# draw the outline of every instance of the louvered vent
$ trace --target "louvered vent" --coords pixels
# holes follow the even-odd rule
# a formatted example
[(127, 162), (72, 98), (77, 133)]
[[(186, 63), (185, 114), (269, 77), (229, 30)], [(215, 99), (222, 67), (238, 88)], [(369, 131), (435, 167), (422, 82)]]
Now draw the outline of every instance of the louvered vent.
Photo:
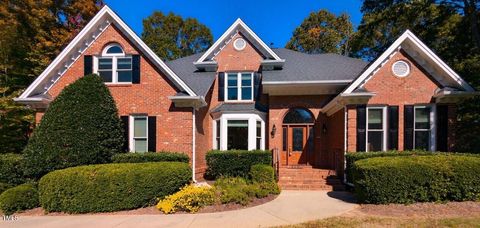
[(395, 62), (392, 66), (392, 70), (394, 75), (398, 77), (405, 77), (409, 75), (410, 71), (410, 67), (408, 63), (400, 60), (400, 61)]

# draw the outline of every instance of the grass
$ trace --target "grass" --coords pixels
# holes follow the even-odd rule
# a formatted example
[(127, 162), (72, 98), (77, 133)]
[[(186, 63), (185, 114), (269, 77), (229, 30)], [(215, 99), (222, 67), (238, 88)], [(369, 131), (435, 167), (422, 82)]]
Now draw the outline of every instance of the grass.
[(363, 227), (367, 228), (374, 227), (413, 227), (417, 228), (438, 227), (480, 227), (480, 217), (466, 217), (444, 218), (399, 218), (377, 217), (334, 217), (295, 225), (286, 226), (284, 227), (295, 228), (326, 227), (330, 228), (351, 227)]

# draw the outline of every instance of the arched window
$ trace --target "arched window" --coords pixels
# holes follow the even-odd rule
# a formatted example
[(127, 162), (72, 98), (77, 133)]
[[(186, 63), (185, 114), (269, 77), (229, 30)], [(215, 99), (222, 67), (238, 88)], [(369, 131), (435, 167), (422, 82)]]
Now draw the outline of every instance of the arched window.
[(132, 83), (132, 60), (131, 56), (127, 56), (120, 45), (116, 43), (113, 43), (106, 46), (103, 50), (101, 56), (96, 57), (96, 73), (100, 75), (106, 83)]
[(314, 123), (314, 118), (310, 111), (307, 110), (302, 108), (296, 108), (289, 110), (289, 111), (284, 118), (283, 123), (286, 124), (308, 123)]

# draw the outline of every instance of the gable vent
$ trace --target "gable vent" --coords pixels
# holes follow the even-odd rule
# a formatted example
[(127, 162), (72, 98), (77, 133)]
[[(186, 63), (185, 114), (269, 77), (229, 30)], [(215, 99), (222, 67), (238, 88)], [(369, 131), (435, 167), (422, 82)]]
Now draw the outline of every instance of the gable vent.
[(410, 71), (410, 67), (408, 63), (404, 61), (400, 60), (401, 61), (396, 61), (392, 66), (392, 70), (394, 75), (398, 77), (405, 77), (409, 75)]

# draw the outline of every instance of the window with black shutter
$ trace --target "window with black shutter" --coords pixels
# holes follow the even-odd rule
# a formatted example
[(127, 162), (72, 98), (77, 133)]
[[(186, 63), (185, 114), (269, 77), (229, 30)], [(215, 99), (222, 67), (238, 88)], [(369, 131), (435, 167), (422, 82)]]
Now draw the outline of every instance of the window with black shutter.
[(358, 105), (356, 109), (357, 113), (356, 112), (357, 122), (357, 135), (356, 139), (357, 143), (356, 148), (357, 151), (365, 151), (366, 149), (366, 106), (364, 105)]
[(398, 150), (398, 106), (389, 106), (388, 109), (388, 150)]

